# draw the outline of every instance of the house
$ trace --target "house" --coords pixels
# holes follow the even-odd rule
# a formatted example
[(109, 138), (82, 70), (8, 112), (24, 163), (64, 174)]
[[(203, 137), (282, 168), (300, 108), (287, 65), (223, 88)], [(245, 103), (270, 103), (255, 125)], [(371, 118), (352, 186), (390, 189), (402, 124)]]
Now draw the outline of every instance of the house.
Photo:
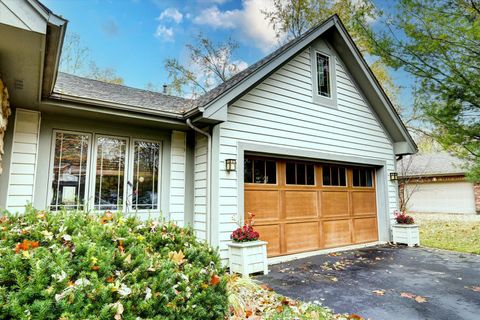
[(275, 257), (334, 248), (373, 244), (390, 240), (390, 226), (397, 203), (397, 184), (389, 179), (389, 173), (396, 171), (396, 157), (417, 152), (417, 148), (381, 87), (337, 16), (332, 17), (272, 53), (196, 100), (192, 100), (96, 81), (58, 72), (58, 63), (67, 21), (51, 12), (36, 0), (0, 0), (1, 9), (0, 22), (0, 71), (10, 93), (10, 102), (13, 114), (9, 119), (4, 141), (3, 172), (0, 177), (0, 207), (13, 211), (21, 211), (26, 202), (43, 209), (122, 210), (144, 216), (161, 214), (181, 225), (191, 224), (199, 238), (219, 247), (225, 259), (230, 234), (236, 227), (235, 219), (243, 219), (244, 214), (250, 211), (256, 214), (256, 227), (264, 240), (268, 241), (268, 256)]
[(400, 200), (406, 204), (406, 209), (411, 212), (430, 213), (480, 214), (480, 185), (468, 181), (465, 176), (466, 172), (464, 161), (444, 152), (435, 153), (419, 154), (404, 157), (398, 161), (397, 165), (399, 173), (399, 188)]

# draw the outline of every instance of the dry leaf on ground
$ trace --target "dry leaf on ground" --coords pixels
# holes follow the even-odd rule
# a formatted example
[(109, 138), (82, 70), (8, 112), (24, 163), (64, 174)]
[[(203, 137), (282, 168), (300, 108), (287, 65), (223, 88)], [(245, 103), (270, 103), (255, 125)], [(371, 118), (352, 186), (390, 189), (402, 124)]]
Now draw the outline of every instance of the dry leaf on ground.
[(416, 296), (415, 299), (415, 301), (419, 303), (423, 303), (427, 302), (427, 299), (424, 297), (420, 296)]
[(408, 299), (413, 299), (417, 296), (415, 294), (404, 292), (403, 291), (400, 295), (401, 297), (410, 298)]
[(383, 290), (374, 290), (371, 292), (378, 296), (382, 296), (385, 295), (385, 291)]

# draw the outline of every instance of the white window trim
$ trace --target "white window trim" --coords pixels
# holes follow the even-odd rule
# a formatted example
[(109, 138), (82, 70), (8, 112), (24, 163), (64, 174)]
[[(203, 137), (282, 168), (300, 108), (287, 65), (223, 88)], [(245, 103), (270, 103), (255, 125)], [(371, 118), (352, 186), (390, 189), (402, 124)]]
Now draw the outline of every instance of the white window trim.
[(92, 134), (88, 132), (77, 131), (63, 130), (54, 129), (52, 134), (51, 143), (50, 157), (49, 164), (49, 169), (47, 191), (47, 199), (46, 208), (51, 211), (51, 203), (53, 195), (52, 188), (51, 188), (54, 178), (53, 173), (54, 169), (55, 153), (55, 149), (56, 139), (57, 133), (62, 133), (82, 135), (87, 135), (88, 137), (87, 161), (86, 168), (86, 173), (85, 182), (86, 182), (84, 198), (83, 210), (89, 210), (89, 192), (90, 184), (91, 162), (92, 145), (93, 143)]
[[(157, 179), (157, 209), (147, 209), (133, 210), (133, 188), (132, 191), (132, 199), (129, 203), (128, 208), (128, 212), (149, 213), (147, 212), (157, 211), (161, 210), (161, 196), (162, 192), (161, 188), (162, 166), (163, 144), (162, 142), (157, 140), (136, 138), (132, 138), (130, 144), (129, 157), (131, 160), (129, 164), (128, 177), (128, 181), (131, 181), (133, 185), (134, 171), (134, 154), (135, 150), (134, 146), (136, 141), (155, 143), (159, 144), (158, 166)], [(131, 187), (127, 184), (126, 189), (130, 192)]]
[[(337, 97), (336, 74), (336, 58), (334, 54), (327, 52), (323, 48), (321, 49), (312, 46), (310, 50), (312, 90), (312, 102), (320, 105), (335, 108), (337, 108)], [(318, 86), (317, 63), (317, 53), (328, 57), (329, 61), (329, 73), (330, 93), (330, 97), (324, 96), (318, 93)]]
[[(97, 152), (98, 146), (97, 141), (99, 137), (104, 137), (108, 138), (121, 139), (126, 141), (125, 147), (128, 148), (130, 144), (130, 137), (112, 135), (100, 134), (94, 134), (93, 150), (91, 159), (92, 163), (92, 169), (93, 173), (96, 172), (97, 158)], [(128, 178), (128, 173), (130, 165), (129, 150), (125, 149), (125, 167), (124, 178), (123, 199), (120, 210), (118, 209), (113, 211), (120, 211), (124, 212), (127, 211), (126, 204), (126, 200), (128, 185), (127, 186)], [(96, 212), (102, 212), (107, 210), (97, 209), (95, 207), (95, 200), (96, 178), (96, 174), (91, 174), (91, 180), (89, 186), (89, 196), (90, 194), (89, 209), (90, 209)]]

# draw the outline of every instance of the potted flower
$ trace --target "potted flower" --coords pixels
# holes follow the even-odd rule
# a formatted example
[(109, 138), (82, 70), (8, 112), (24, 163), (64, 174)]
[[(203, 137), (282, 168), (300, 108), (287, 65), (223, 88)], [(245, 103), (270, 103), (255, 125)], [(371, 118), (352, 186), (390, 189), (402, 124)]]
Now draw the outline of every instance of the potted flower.
[(249, 212), (247, 221), (241, 226), (238, 222), (239, 227), (233, 231), (230, 237), (232, 241), (228, 244), (229, 248), (229, 263), (230, 273), (238, 273), (245, 277), (252, 273), (261, 272), (268, 274), (267, 250), (266, 248), (267, 242), (259, 240), (260, 234), (253, 229), (254, 219), (254, 214)]
[(394, 213), (396, 223), (392, 226), (393, 242), (406, 244), (410, 247), (412, 247), (416, 245), (420, 245), (418, 225), (415, 224), (413, 217), (410, 216), (403, 212), (396, 210)]

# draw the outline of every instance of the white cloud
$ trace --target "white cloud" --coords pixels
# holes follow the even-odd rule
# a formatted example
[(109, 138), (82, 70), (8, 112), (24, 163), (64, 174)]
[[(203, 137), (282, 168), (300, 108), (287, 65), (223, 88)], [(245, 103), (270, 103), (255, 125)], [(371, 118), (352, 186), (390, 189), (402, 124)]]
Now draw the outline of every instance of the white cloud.
[(162, 12), (158, 18), (158, 20), (166, 20), (170, 19), (177, 23), (177, 24), (181, 22), (183, 18), (183, 14), (176, 8), (167, 8)]
[(155, 37), (159, 38), (165, 41), (173, 41), (173, 39), (174, 33), (172, 28), (168, 28), (162, 25), (159, 25), (154, 33)]
[(278, 42), (273, 28), (265, 18), (261, 10), (270, 10), (274, 7), (272, 0), (242, 0), (242, 9), (228, 10), (222, 11), (215, 5), (203, 10), (193, 19), (193, 23), (200, 25), (205, 25), (217, 29), (234, 29), (238, 31), (245, 42), (253, 43), (262, 51), (267, 52), (274, 48)]

